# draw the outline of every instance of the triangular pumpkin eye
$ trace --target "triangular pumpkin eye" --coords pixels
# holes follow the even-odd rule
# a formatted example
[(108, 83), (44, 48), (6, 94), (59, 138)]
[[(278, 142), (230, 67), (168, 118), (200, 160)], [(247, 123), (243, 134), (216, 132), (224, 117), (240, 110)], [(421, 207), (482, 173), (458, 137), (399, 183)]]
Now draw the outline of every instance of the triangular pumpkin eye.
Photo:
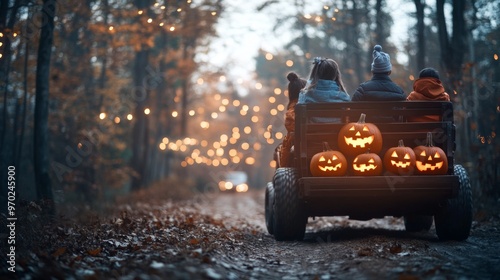
[(353, 126), (348, 130), (350, 131), (354, 131), (355, 129), (355, 127)]
[(364, 126), (363, 129), (363, 131), (369, 131), (369, 128), (366, 126)]
[(339, 158), (335, 155), (333, 155), (332, 158), (332, 160), (336, 160)]
[(404, 157), (404, 159), (408, 159), (406, 160), (410, 159), (410, 156), (407, 152)]
[(397, 151), (393, 151), (393, 152), (391, 156), (392, 157), (397, 158), (398, 156), (396, 152)]
[(374, 163), (375, 162), (373, 158), (372, 158), (367, 162), (372, 163)]
[(434, 156), (434, 158), (440, 158), (440, 156), (437, 151)]
[(426, 154), (425, 151), (422, 151), (420, 155), (420, 156), (424, 156), (425, 158)]
[(325, 159), (322, 155), (319, 160), (320, 162), (325, 161)]

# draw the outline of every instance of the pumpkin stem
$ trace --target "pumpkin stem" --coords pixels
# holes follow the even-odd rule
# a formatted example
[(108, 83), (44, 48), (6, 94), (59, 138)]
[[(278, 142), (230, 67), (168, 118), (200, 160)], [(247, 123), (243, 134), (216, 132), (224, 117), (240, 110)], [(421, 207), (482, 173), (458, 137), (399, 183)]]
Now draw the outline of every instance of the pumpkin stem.
[(403, 140), (401, 138), (398, 143), (398, 147), (405, 147), (404, 144)]
[(328, 142), (323, 142), (323, 151), (331, 151), (332, 150), (329, 146)]
[(427, 132), (427, 138), (426, 142), (427, 140), (426, 146), (431, 147), (433, 147), (432, 133), (431, 132)]
[(364, 123), (365, 123), (366, 114), (362, 113), (361, 113), (360, 117), (357, 123), (363, 124)]

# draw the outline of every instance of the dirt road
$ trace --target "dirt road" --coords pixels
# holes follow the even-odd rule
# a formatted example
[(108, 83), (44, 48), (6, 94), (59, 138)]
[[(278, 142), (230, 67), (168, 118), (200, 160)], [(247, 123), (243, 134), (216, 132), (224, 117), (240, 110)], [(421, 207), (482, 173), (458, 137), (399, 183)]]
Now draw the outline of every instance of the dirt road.
[[(114, 212), (105, 217), (94, 217), (85, 222), (71, 220), (48, 224), (26, 223), (26, 228), (19, 228), (20, 236), (15, 274), (5, 272), (3, 263), (0, 278), (11, 279), (14, 275), (21, 279), (269, 279), (497, 279), (500, 274), (500, 216), (479, 216), (474, 223), (471, 235), (466, 242), (439, 242), (433, 227), (429, 233), (405, 233), (402, 219), (388, 218), (363, 222), (349, 220), (344, 217), (309, 219), (304, 242), (278, 242), (265, 231), (263, 190), (242, 194), (215, 193), (201, 195), (194, 199), (180, 202), (159, 199), (119, 205)], [(37, 215), (34, 209), (29, 215)]]
[(434, 227), (427, 233), (405, 233), (402, 219), (389, 217), (362, 222), (349, 220), (345, 217), (334, 217), (309, 219), (304, 242), (277, 242), (265, 230), (262, 200), (262, 193), (250, 193), (242, 195), (223, 194), (216, 197), (213, 204), (208, 204), (207, 210), (235, 225), (253, 225), (259, 233), (246, 236), (246, 240), (236, 246), (234, 251), (224, 252), (214, 258), (230, 271), (244, 264), (249, 269), (242, 275), (259, 278), (312, 279), (460, 279), (493, 279), (500, 275), (500, 225), (497, 220), (474, 222), (471, 236), (466, 242), (440, 242), (436, 237)]

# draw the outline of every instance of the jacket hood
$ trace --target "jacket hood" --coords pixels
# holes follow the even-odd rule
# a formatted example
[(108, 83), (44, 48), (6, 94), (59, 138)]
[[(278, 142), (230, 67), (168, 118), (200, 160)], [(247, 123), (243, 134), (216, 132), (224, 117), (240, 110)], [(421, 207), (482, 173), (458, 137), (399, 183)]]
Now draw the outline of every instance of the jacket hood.
[(414, 82), (413, 89), (414, 92), (419, 93), (426, 97), (430, 99), (435, 99), (446, 98), (443, 96), (447, 95), (443, 86), (440, 80), (435, 78), (429, 77), (424, 77), (426, 78), (422, 78), (418, 79)]

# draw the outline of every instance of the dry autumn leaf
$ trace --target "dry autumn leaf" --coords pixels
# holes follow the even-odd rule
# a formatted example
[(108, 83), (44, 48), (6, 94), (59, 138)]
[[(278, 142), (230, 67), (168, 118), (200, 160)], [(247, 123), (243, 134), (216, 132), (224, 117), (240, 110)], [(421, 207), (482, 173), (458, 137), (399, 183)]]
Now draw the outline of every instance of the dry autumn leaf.
[(88, 254), (92, 256), (96, 256), (100, 254), (101, 253), (101, 249), (99, 246), (98, 248), (90, 250), (87, 251)]

